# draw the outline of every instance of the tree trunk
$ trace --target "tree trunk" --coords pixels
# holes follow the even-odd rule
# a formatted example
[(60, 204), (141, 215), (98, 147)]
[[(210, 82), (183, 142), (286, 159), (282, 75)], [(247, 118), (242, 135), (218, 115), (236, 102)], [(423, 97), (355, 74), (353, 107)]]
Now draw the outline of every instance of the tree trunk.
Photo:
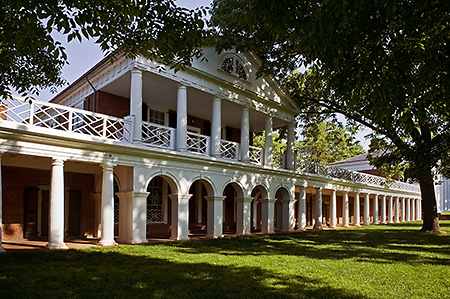
[(442, 232), (439, 225), (439, 221), (437, 211), (437, 207), (435, 193), (433, 176), (429, 170), (427, 173), (421, 177), (419, 181), (421, 189), (422, 205), (423, 221), (423, 225), (421, 231), (428, 232)]

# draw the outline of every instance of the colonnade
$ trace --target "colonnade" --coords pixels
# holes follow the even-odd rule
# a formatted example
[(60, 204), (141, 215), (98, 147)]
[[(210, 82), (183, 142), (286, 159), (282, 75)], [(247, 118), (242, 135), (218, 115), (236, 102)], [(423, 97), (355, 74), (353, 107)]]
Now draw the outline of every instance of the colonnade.
[[(315, 202), (314, 229), (321, 229), (324, 222), (323, 218), (327, 218), (330, 227), (335, 228), (339, 224), (344, 227), (349, 227), (350, 223), (354, 226), (377, 224), (396, 223), (419, 220), (421, 219), (421, 198), (394, 195), (341, 191), (335, 189), (327, 190), (331, 193), (329, 202), (330, 208), (329, 215), (323, 215), (322, 207), (323, 205), (323, 195), (324, 188), (315, 188)], [(298, 225), (300, 229), (304, 229), (307, 225), (306, 214), (306, 198), (307, 194), (305, 186), (301, 186), (300, 190), (298, 208)], [(341, 213), (342, 217), (341, 223), (338, 223), (337, 210), (337, 194), (342, 198), (342, 209)], [(349, 197), (353, 197), (353, 222), (350, 221), (349, 201)], [(361, 214), (361, 206), (363, 206), (362, 215)]]

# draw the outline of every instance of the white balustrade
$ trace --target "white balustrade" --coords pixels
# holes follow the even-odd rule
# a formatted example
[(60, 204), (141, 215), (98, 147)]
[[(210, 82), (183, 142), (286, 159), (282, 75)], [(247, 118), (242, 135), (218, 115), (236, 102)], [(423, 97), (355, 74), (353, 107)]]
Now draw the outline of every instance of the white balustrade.
[(262, 161), (264, 156), (263, 153), (263, 149), (258, 147), (253, 146), (249, 146), (249, 154), (250, 162), (256, 164), (260, 164), (260, 165), (264, 162)]
[(273, 159), (273, 167), (276, 168), (280, 168), (284, 169), (285, 167), (285, 155), (281, 153), (275, 152), (272, 153)]
[(211, 154), (210, 153), (210, 138), (211, 137), (195, 133), (189, 132), (187, 134), (187, 150), (191, 152), (196, 153), (207, 155)]
[(132, 122), (123, 119), (100, 114), (52, 103), (43, 102), (31, 99), (25, 100), (21, 98), (12, 97), (14, 98), (1, 99), (0, 110), (0, 120), (10, 121), (17, 123), (26, 124), (38, 127), (77, 133), (92, 136), (124, 141), (130, 142)]
[(420, 188), (418, 185), (405, 183), (397, 181), (391, 183), (387, 183), (385, 178), (377, 176), (336, 167), (329, 166), (316, 163), (304, 163), (298, 166), (298, 171), (308, 173), (324, 176), (327, 176), (347, 180), (370, 185), (383, 186), (387, 185), (389, 188), (394, 189), (410, 191), (416, 192), (420, 192)]
[(224, 158), (234, 160), (238, 160), (239, 158), (239, 151), (240, 145), (239, 143), (225, 140), (221, 140), (221, 157)]
[(149, 146), (165, 148), (171, 149), (175, 149), (175, 138), (176, 130), (173, 128), (153, 123), (142, 121), (142, 141), (145, 145)]

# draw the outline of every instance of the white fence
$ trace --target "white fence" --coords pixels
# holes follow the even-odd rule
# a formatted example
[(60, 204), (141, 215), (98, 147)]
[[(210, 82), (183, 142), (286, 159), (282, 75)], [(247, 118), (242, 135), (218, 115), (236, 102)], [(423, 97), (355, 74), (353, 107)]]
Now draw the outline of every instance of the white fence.
[(176, 130), (173, 128), (161, 125), (143, 121), (142, 126), (142, 142), (149, 146), (165, 148), (170, 149), (175, 149), (175, 139)]
[(249, 158), (251, 163), (258, 164), (260, 165), (263, 164), (263, 149), (258, 147), (253, 146), (249, 146)]
[(234, 160), (238, 160), (239, 158), (240, 144), (235, 142), (225, 140), (221, 140), (221, 157), (224, 158)]
[(207, 155), (211, 154), (210, 153), (209, 146), (210, 148), (210, 138), (211, 137), (195, 133), (189, 132), (187, 134), (187, 150), (191, 152), (196, 153)]
[(73, 108), (61, 105), (33, 100), (25, 100), (18, 98), (13, 98), (3, 99), (2, 97), (0, 107), (0, 119), (17, 123), (32, 125), (38, 127), (48, 128), (86, 135), (130, 142), (132, 133), (131, 135), (132, 122), (123, 119)]

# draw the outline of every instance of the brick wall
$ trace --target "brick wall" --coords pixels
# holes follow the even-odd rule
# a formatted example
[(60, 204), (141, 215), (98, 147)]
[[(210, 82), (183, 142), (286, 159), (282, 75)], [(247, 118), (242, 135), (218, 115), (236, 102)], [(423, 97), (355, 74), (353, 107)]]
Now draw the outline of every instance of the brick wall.
[[(3, 198), (3, 225), (2, 236), (4, 240), (8, 240), (23, 239), (24, 229), (24, 201), (26, 188), (36, 188), (39, 186), (50, 186), (51, 174), (50, 170), (43, 170), (2, 166)], [(81, 236), (94, 233), (94, 222), (95, 204), (93, 195), (94, 189), (94, 175), (87, 174), (71, 173), (65, 172), (65, 187), (69, 187), (72, 190), (76, 190), (81, 191), (82, 200), (81, 201)]]
[[(127, 98), (108, 93), (100, 91), (97, 91), (96, 95), (95, 112), (117, 117), (122, 118), (130, 114), (130, 100)], [(94, 99), (93, 95), (89, 95), (91, 105), (88, 109), (92, 111), (92, 107), (94, 104)]]

